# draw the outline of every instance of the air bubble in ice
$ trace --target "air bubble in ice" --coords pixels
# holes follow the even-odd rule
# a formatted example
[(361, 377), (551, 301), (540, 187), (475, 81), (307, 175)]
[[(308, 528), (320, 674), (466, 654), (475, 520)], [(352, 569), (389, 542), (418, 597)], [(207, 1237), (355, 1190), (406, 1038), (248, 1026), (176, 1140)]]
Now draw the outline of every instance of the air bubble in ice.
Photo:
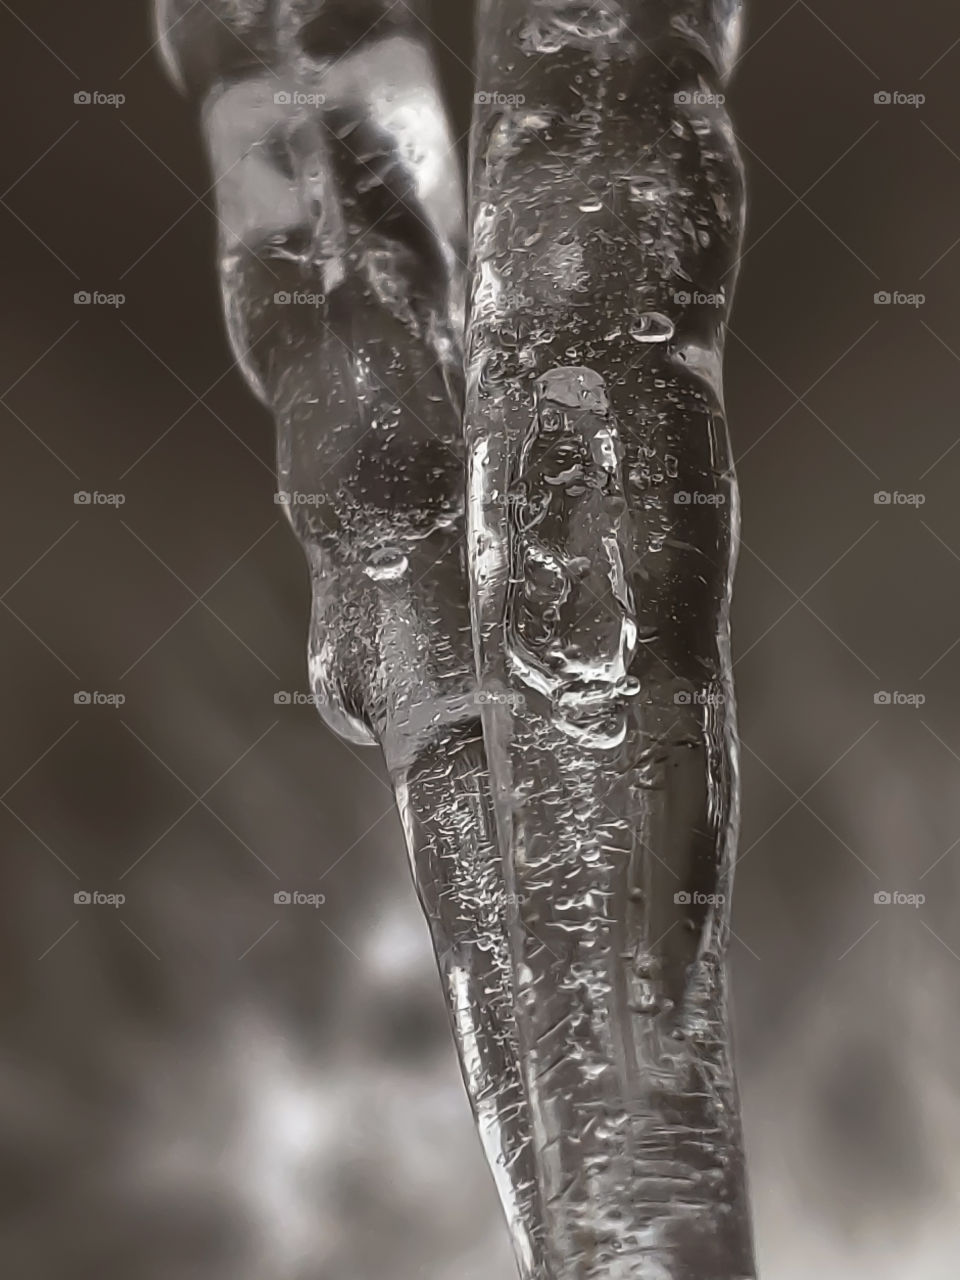
[(666, 342), (674, 335), (675, 329), (673, 321), (661, 312), (651, 311), (642, 314), (631, 324), (629, 332), (632, 339), (640, 343), (655, 343)]
[(393, 581), (401, 578), (408, 568), (408, 558), (396, 547), (385, 547), (377, 550), (370, 556), (365, 569), (367, 576), (376, 581)]
[(623, 449), (603, 378), (590, 368), (571, 366), (551, 369), (537, 381), (532, 422), (519, 454), (518, 470), (511, 487), (511, 582), (508, 606), (508, 657), (515, 676), (554, 702), (563, 728), (580, 742), (612, 747), (623, 740), (625, 721), (617, 706), (634, 690), (626, 674), (637, 642), (636, 615), (625, 564), (629, 556), (630, 536), (622, 466)]

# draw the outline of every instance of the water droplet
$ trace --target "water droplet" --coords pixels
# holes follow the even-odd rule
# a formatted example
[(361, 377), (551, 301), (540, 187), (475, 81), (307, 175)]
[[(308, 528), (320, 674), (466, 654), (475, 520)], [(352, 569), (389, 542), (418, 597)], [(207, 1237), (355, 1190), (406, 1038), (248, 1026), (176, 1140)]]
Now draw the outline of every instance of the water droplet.
[(406, 571), (408, 567), (408, 558), (396, 547), (385, 547), (377, 550), (370, 557), (365, 569), (367, 576), (376, 581), (393, 581), (399, 579)]
[(653, 343), (666, 342), (674, 335), (675, 329), (673, 321), (662, 313), (652, 311), (641, 314), (630, 328), (630, 335), (633, 340), (642, 343)]
[(649, 202), (663, 197), (666, 193), (662, 184), (652, 177), (645, 176), (631, 178), (628, 182), (627, 191), (628, 199), (633, 202)]

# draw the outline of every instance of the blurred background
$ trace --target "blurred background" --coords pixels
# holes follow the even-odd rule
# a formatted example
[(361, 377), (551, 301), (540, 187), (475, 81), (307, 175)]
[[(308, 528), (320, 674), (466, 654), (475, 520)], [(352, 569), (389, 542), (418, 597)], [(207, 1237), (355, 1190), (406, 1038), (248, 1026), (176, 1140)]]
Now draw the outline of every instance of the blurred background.
[[(160, 69), (147, 0), (2, 0), (7, 93), (0, 250), (6, 297), (0, 353), (5, 460), (0, 507), (0, 634), (5, 655), (0, 746), (2, 1029), (0, 1036), (0, 1257), (8, 1274), (62, 1280), (510, 1280), (513, 1262), (466, 1102), (388, 788), (376, 755), (338, 742), (303, 703), (308, 586), (302, 555), (273, 501), (273, 428), (234, 370), (221, 325), (209, 183), (196, 120)], [(730, 101), (750, 180), (750, 221), (727, 355), (728, 410), (742, 489), (743, 537), (733, 626), (743, 748), (743, 827), (731, 950), (740, 1072), (763, 1280), (954, 1278), (960, 1173), (960, 788), (960, 504), (953, 498), (960, 475), (960, 126), (956, 103), (960, 18), (948, 0), (913, 5), (753, 0)], [(433, 23), (460, 135), (468, 127), (469, 7), (438, 3)], [(277, 890), (324, 894), (323, 908), (274, 905)], [(122, 304), (75, 305), (81, 291), (124, 295)], [(76, 92), (125, 95), (122, 104), (74, 102)]]

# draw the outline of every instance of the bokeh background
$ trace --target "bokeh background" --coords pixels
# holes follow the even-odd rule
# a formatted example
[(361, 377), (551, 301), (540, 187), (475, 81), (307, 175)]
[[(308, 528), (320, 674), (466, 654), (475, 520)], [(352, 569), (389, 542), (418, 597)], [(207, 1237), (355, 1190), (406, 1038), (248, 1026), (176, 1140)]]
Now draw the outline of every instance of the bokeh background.
[[(196, 120), (160, 70), (147, 0), (0, 0), (6, 57), (0, 253), (6, 301), (0, 355), (5, 463), (0, 508), (2, 959), (0, 1256), (6, 1274), (60, 1280), (509, 1280), (513, 1263), (468, 1111), (387, 785), (376, 757), (334, 740), (308, 706), (274, 699), (305, 692), (306, 569), (274, 499), (272, 426), (233, 368), (220, 321), (209, 183)], [(738, 1054), (764, 1280), (951, 1279), (957, 1274), (960, 1008), (960, 507), (955, 498), (960, 473), (960, 131), (956, 99), (960, 23), (955, 4), (753, 0), (730, 100), (750, 179), (750, 220), (727, 356), (728, 407), (745, 512), (734, 629), (743, 749), (743, 829), (732, 947)], [(469, 118), (469, 6), (437, 4), (433, 22), (460, 134)], [(274, 906), (277, 889), (325, 894), (323, 909)], [(74, 305), (80, 290), (125, 294), (121, 307)], [(75, 105), (75, 92), (124, 93), (123, 106)], [(124, 893), (122, 907), (75, 903), (76, 892)], [(74, 503), (76, 491), (124, 495), (123, 506)], [(79, 692), (124, 696), (123, 705), (74, 702)], [(923, 302), (875, 303), (877, 292), (924, 295)], [(925, 896), (921, 905), (875, 901), (876, 893)], [(876, 93), (925, 95), (922, 104), (876, 101)]]

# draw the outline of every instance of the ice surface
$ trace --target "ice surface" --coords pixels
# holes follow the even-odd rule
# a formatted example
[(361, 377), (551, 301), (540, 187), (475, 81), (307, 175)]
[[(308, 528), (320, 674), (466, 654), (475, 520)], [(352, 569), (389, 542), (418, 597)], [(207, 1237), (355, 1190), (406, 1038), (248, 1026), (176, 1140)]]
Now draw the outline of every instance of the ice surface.
[(738, 512), (719, 385), (726, 298), (720, 284), (738, 252), (742, 213), (742, 175), (722, 101), (721, 76), (735, 43), (736, 11), (728, 5), (561, 0), (484, 0), (480, 7), (478, 85), (472, 144), (473, 292), (468, 331), (467, 425), (474, 618), (485, 686), (494, 693), (484, 711), (506, 869), (519, 1039), (546, 1222), (546, 1266), (553, 1280), (741, 1280), (754, 1272), (723, 968), (736, 829), (736, 762), (727, 615)]
[(627, 674), (636, 646), (637, 630), (633, 593), (624, 568), (629, 549), (623, 451), (602, 378), (589, 368), (550, 368), (534, 385), (534, 420), (520, 448), (516, 477), (508, 491), (508, 506), (513, 532), (505, 635), (508, 668), (518, 681), (551, 700), (557, 725), (580, 740), (614, 745), (626, 729), (622, 695), (631, 687)]
[(313, 592), (308, 668), (320, 711), (331, 727), (353, 742), (380, 745), (393, 780), (418, 893), (429, 921), (470, 1099), (506, 1212), (522, 1274), (541, 1274), (538, 1237), (542, 1228), (514, 1029), (512, 980), (505, 930), (505, 892), (481, 728), (470, 631), (465, 555), (462, 433), (464, 245), (462, 180), (423, 34), (405, 6), (386, 4), (220, 5), (212, 7), (240, 41), (202, 58), (196, 46), (220, 37), (208, 27), (190, 33), (191, 10), (166, 38), (168, 56), (199, 97), (216, 182), (224, 306), (231, 342), (251, 387), (270, 409), (277, 423), (280, 494), (309, 560)]
[(720, 89), (736, 48), (739, 7), (731, 0), (482, 0), (471, 185), (473, 284), (466, 358), (463, 351), (465, 238), (459, 173), (416, 6), (379, 0), (160, 0), (164, 51), (181, 82), (199, 101), (217, 187), (221, 279), (229, 334), (245, 376), (277, 420), (280, 491), (310, 564), (313, 592), (309, 669), (322, 716), (341, 735), (382, 749), (395, 787), (414, 876), (431, 929), (469, 1094), (511, 1228), (521, 1273), (542, 1280), (744, 1280), (754, 1272), (723, 973), (738, 799), (727, 618), (738, 514), (720, 388), (723, 324), (742, 223), (742, 177)]

